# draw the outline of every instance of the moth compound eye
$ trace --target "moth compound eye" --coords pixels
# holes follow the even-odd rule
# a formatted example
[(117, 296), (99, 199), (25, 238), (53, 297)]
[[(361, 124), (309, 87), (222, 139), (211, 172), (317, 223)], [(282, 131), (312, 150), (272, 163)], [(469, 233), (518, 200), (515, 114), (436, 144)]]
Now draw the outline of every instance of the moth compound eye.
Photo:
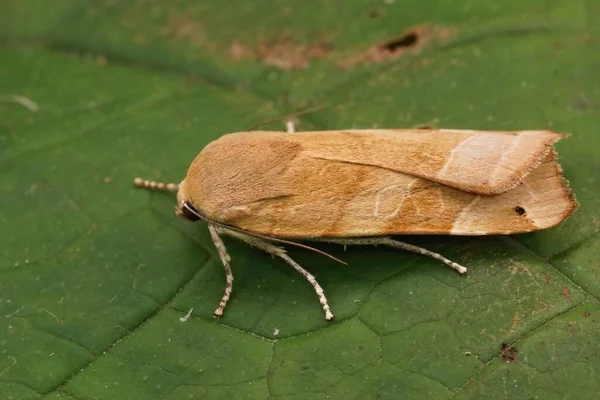
[(182, 217), (190, 221), (196, 221), (200, 220), (200, 218), (199, 214), (195, 208), (188, 202), (183, 202), (180, 208), (180, 212)]

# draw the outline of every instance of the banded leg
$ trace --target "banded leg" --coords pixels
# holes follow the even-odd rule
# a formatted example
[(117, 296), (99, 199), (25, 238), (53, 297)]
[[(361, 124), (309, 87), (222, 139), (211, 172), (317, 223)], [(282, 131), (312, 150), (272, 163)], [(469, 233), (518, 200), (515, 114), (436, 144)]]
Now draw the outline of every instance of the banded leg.
[[(319, 301), (325, 313), (325, 319), (328, 321), (332, 320), (334, 316), (331, 311), (326, 297), (324, 291), (320, 285), (317, 281), (315, 277), (297, 263), (290, 257), (284, 252), (277, 255), (280, 257), (290, 265), (306, 279), (313, 287), (319, 299)], [(270, 251), (265, 249), (265, 251)]]
[(226, 277), (226, 284), (225, 291), (217, 308), (214, 312), (214, 316), (222, 316), (232, 292), (233, 276), (229, 263), (231, 259), (221, 238), (218, 233), (217, 228), (213, 224), (209, 224), (209, 231), (213, 242), (217, 250), (223, 265), (223, 267)]
[(226, 228), (215, 227), (218, 233), (226, 234), (241, 240), (247, 243), (251, 246), (258, 248), (268, 253), (281, 258), (290, 265), (308, 281), (316, 292), (325, 314), (325, 319), (329, 321), (334, 318), (325, 295), (324, 291), (314, 276), (288, 256), (283, 248), (274, 245), (259, 238), (226, 229)]
[(442, 262), (462, 274), (467, 273), (467, 268), (446, 258), (439, 254), (421, 247), (398, 241), (392, 239), (387, 237), (379, 237), (377, 238), (355, 238), (333, 239), (324, 239), (324, 241), (346, 245), (383, 245), (416, 253), (427, 256)]

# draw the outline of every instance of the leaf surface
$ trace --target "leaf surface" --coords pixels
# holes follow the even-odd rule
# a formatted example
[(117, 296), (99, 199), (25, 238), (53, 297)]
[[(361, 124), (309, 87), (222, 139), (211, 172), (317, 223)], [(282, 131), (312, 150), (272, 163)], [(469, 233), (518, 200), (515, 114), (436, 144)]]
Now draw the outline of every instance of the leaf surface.
[[(600, 155), (599, 15), (600, 5), (589, 0), (484, 2), (469, 0), (350, 2), (240, 2), (225, 8), (220, 1), (53, 2), (10, 0), (0, 6), (0, 240), (0, 391), (7, 399), (130, 399), (245, 398), (251, 399), (400, 398), (470, 399), (489, 398), (592, 398), (597, 392), (600, 279)], [(318, 278), (337, 317), (327, 324), (311, 287), (287, 265), (240, 243), (227, 240), (235, 276), (234, 295), (222, 320), (212, 318), (226, 281), (204, 223), (190, 224), (173, 217), (174, 196), (133, 189), (134, 176), (176, 182), (182, 179), (191, 160), (210, 140), (296, 110), (317, 106), (327, 107), (299, 117), (300, 129), (439, 127), (469, 129), (549, 129), (572, 134), (558, 144), (559, 160), (582, 207), (560, 228), (514, 237), (408, 237), (406, 241), (427, 247), (470, 268), (466, 278), (430, 259), (384, 248), (321, 247), (350, 264), (345, 266), (306, 251), (290, 248), (289, 254)], [(265, 127), (282, 130), (281, 121)], [(193, 308), (189, 321), (180, 320)]]

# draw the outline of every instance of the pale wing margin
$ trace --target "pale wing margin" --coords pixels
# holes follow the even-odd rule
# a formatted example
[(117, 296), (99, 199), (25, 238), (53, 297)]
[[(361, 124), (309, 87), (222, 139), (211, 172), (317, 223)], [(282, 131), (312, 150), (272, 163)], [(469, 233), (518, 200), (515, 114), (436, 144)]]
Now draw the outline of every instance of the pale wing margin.
[(295, 139), (302, 143), (304, 154), (317, 158), (379, 167), (423, 178), (468, 192), (487, 195), (503, 193), (514, 188), (537, 167), (553, 148), (553, 144), (565, 136), (551, 131), (515, 131), (511, 132), (493, 131), (452, 130), (341, 130), (339, 131), (301, 132), (295, 133)]

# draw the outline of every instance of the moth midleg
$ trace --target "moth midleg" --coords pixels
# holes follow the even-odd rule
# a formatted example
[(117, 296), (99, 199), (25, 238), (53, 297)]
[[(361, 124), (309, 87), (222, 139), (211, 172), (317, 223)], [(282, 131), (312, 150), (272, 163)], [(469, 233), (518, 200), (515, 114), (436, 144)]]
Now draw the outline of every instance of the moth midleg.
[(217, 231), (217, 228), (212, 224), (208, 224), (209, 230), (213, 242), (218, 252), (220, 258), (222, 262), (224, 271), (226, 276), (226, 284), (225, 291), (217, 308), (214, 312), (214, 315), (218, 316), (222, 316), (231, 295), (233, 282), (234, 278), (229, 263), (231, 259), (227, 252), (225, 245), (222, 240)]
[(281, 258), (290, 265), (298, 272), (309, 282), (316, 292), (325, 314), (325, 319), (329, 321), (334, 318), (330, 308), (324, 291), (313, 275), (288, 256), (283, 248), (272, 244), (259, 238), (251, 236), (251, 234), (245, 234), (227, 229), (223, 227), (215, 227), (217, 232), (229, 235), (245, 242), (252, 246), (260, 249), (268, 253)]
[(462, 274), (467, 273), (467, 268), (446, 258), (439, 254), (421, 247), (394, 240), (388, 237), (373, 237), (375, 238), (366, 237), (364, 238), (354, 238), (332, 239), (320, 239), (323, 241), (347, 245), (384, 245), (416, 253), (427, 256), (442, 262)]
[(146, 188), (153, 190), (164, 190), (168, 191), (175, 192), (179, 189), (179, 184), (175, 183), (167, 183), (156, 181), (146, 180), (139, 177), (134, 178), (134, 184), (138, 187)]

